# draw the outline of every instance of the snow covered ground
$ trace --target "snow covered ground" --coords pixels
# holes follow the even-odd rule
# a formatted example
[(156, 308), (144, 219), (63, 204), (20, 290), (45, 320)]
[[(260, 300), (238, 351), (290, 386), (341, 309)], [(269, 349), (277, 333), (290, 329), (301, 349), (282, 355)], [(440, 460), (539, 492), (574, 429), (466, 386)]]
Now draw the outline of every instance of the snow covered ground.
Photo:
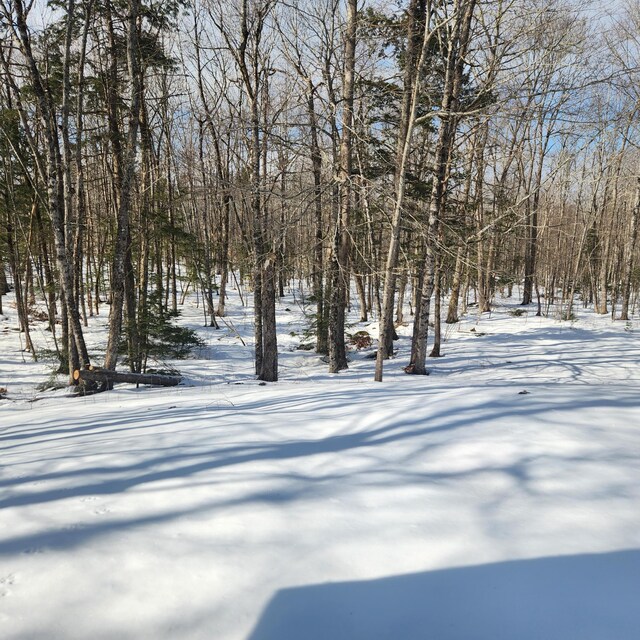
[[(111, 392), (78, 399), (65, 390), (37, 392), (35, 386), (47, 378), (47, 365), (31, 362), (21, 351), (9, 297), (4, 302), (9, 315), (0, 321), (0, 385), (9, 391), (0, 404), (0, 637), (7, 640), (103, 639), (316, 640), (637, 640), (640, 636), (640, 321), (616, 322), (579, 309), (577, 323), (509, 314), (516, 304), (505, 303), (479, 320), (471, 315), (446, 330), (445, 357), (432, 361), (430, 377), (404, 376), (410, 326), (403, 329), (398, 358), (387, 365), (384, 384), (372, 383), (374, 361), (354, 352), (350, 370), (331, 376), (315, 354), (292, 349), (303, 340), (299, 302), (289, 297), (280, 306), (281, 382), (261, 386), (251, 377), (251, 312), (234, 300), (228, 322), (220, 331), (202, 327), (201, 309), (188, 302), (182, 321), (198, 328), (207, 344), (193, 358), (178, 364), (187, 380), (173, 389), (120, 387)], [(106, 316), (93, 319), (90, 339), (99, 346)], [(49, 334), (36, 328), (33, 339), (45, 347)]]

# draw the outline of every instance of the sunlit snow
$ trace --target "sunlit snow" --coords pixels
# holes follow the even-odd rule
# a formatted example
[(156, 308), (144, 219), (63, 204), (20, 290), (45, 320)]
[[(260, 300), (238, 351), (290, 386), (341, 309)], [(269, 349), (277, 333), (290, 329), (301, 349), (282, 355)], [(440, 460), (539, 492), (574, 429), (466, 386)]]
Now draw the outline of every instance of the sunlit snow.
[[(324, 640), (637, 640), (640, 627), (640, 321), (619, 322), (579, 309), (576, 323), (509, 314), (517, 302), (498, 299), (495, 311), (479, 320), (470, 312), (459, 325), (447, 326), (443, 358), (429, 361), (430, 377), (405, 376), (410, 327), (402, 327), (398, 357), (387, 364), (384, 384), (373, 383), (373, 362), (365, 352), (353, 352), (349, 371), (330, 376), (316, 354), (296, 350), (305, 323), (299, 294), (279, 303), (280, 383), (261, 385), (252, 377), (251, 311), (232, 298), (227, 328), (202, 328), (202, 310), (191, 300), (183, 309), (183, 322), (197, 328), (208, 345), (180, 366), (185, 383), (173, 389), (119, 387), (111, 392), (80, 398), (65, 390), (37, 392), (34, 387), (47, 378), (47, 364), (33, 363), (21, 351), (10, 295), (4, 301), (7, 315), (0, 323), (0, 383), (9, 393), (0, 403), (0, 637), (7, 640), (101, 639)], [(90, 319), (94, 354), (103, 337), (106, 315)], [(33, 339), (43, 347), (51, 338), (38, 323)]]

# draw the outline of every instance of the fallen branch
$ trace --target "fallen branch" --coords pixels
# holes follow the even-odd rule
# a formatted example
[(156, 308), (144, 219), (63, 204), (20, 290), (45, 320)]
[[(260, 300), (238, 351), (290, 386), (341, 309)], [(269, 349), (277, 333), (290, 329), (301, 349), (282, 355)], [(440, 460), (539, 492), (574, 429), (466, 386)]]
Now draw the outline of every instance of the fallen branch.
[(76, 383), (82, 382), (99, 383), (107, 388), (111, 388), (113, 384), (122, 382), (126, 383), (141, 384), (157, 386), (175, 386), (179, 384), (182, 378), (179, 376), (172, 376), (157, 374), (147, 374), (127, 372), (118, 372), (105, 369), (92, 368), (86, 369), (75, 370), (72, 377)]

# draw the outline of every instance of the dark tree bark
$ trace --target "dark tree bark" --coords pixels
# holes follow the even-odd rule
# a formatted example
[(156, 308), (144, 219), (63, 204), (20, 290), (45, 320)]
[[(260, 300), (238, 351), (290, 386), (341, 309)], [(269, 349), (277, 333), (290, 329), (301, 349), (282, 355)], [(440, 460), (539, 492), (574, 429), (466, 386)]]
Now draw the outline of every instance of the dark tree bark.
[[(112, 297), (109, 318), (109, 331), (105, 359), (105, 368), (115, 370), (118, 357), (118, 347), (121, 334), (126, 289), (132, 289), (127, 284), (127, 272), (131, 273), (132, 266), (130, 249), (130, 217), (131, 199), (135, 167), (142, 96), (142, 82), (140, 70), (138, 39), (138, 19), (140, 8), (140, 0), (128, 0), (127, 41), (127, 62), (130, 85), (129, 123), (125, 149), (122, 148), (121, 134), (117, 120), (117, 107), (114, 103), (118, 101), (117, 90), (117, 68), (112, 73), (110, 93), (110, 135), (116, 163), (120, 154), (121, 162), (120, 175), (117, 179), (118, 196), (117, 209), (117, 230), (112, 267), (111, 289)], [(116, 56), (116, 42), (112, 39), (112, 56)], [(133, 309), (129, 308), (128, 318), (136, 318)], [(135, 304), (130, 291), (128, 306)]]
[(437, 243), (447, 194), (448, 167), (459, 118), (457, 112), (464, 72), (465, 58), (469, 40), (471, 24), (477, 0), (455, 0), (455, 15), (449, 36), (440, 120), (434, 160), (434, 183), (429, 208), (424, 277), (421, 291), (419, 307), (416, 313), (409, 366), (404, 370), (408, 373), (422, 375), (427, 373), (425, 364), (427, 344), (428, 323), (431, 299), (434, 290), (436, 270)]
[[(89, 357), (84, 338), (79, 310), (74, 294), (74, 270), (72, 262), (72, 247), (68, 247), (65, 214), (65, 187), (56, 108), (53, 96), (38, 66), (32, 47), (31, 33), (27, 24), (27, 12), (23, 0), (16, 0), (13, 4), (13, 15), (8, 15), (10, 22), (15, 25), (15, 35), (26, 63), (33, 92), (37, 102), (42, 123), (42, 129), (46, 143), (46, 168), (38, 161), (40, 153), (33, 145), (32, 150), (39, 173), (47, 186), (47, 203), (54, 234), (56, 262), (61, 282), (62, 302), (68, 317), (73, 344), (69, 347), (70, 372), (78, 365), (89, 366)], [(66, 35), (63, 67), (68, 67), (71, 58), (69, 37)], [(67, 8), (67, 34), (74, 19), (74, 4), (72, 1)], [(30, 131), (30, 127), (23, 109), (19, 109), (25, 130)], [(2, 63), (8, 75), (10, 75), (5, 57), (2, 55)], [(13, 90), (18, 96), (20, 92), (16, 85), (12, 83)]]
[(464, 251), (463, 247), (459, 247), (457, 251), (454, 271), (451, 288), (446, 321), (447, 324), (454, 324), (459, 322), (459, 318), (458, 313), (460, 293), (462, 275)]
[(346, 354), (345, 331), (345, 321), (349, 290), (350, 219), (352, 184), (352, 144), (355, 73), (356, 34), (358, 16), (357, 0), (348, 0), (345, 36), (342, 123), (339, 163), (336, 179), (339, 187), (339, 215), (334, 234), (330, 268), (331, 278), (331, 293), (329, 315), (329, 371), (334, 374), (348, 367)]
[(636, 180), (636, 185), (635, 196), (631, 214), (630, 227), (625, 252), (625, 260), (622, 295), (622, 302), (620, 320), (629, 320), (629, 310), (631, 294), (631, 288), (633, 272), (635, 262), (634, 257), (638, 234), (638, 229), (640, 210), (640, 176)]
[[(276, 321), (275, 304), (263, 304), (263, 319), (262, 323), (263, 331), (263, 350), (262, 367), (258, 376), (259, 380), (273, 382), (278, 380), (278, 358), (276, 334)], [(266, 300), (273, 300), (275, 303), (276, 289), (276, 281), (277, 277), (276, 272), (277, 256), (272, 253), (267, 255), (264, 261), (262, 272), (263, 294)]]
[(82, 369), (73, 371), (73, 378), (76, 383), (82, 382), (89, 383), (98, 383), (102, 385), (104, 389), (112, 389), (115, 383), (124, 383), (141, 384), (157, 386), (175, 386), (179, 384), (182, 379), (180, 376), (172, 376), (156, 374), (147, 374), (132, 372), (117, 372), (113, 370), (101, 369)]
[(317, 117), (315, 103), (315, 93), (316, 89), (310, 79), (308, 79), (307, 109), (310, 129), (311, 154), (314, 191), (314, 236), (313, 289), (316, 300), (316, 352), (325, 355), (328, 351), (328, 330), (326, 316), (323, 280), (324, 260), (323, 202), (322, 197), (322, 157), (319, 142)]
[(394, 209), (392, 218), (390, 239), (385, 270), (385, 279), (379, 335), (379, 342), (376, 362), (375, 381), (383, 381), (383, 361), (392, 355), (394, 331), (393, 320), (398, 258), (400, 250), (400, 241), (402, 228), (406, 182), (406, 173), (417, 109), (420, 85), (419, 80), (427, 55), (429, 42), (432, 35), (425, 14), (425, 2), (421, 0), (411, 0), (408, 13), (407, 47), (403, 94), (396, 152), (396, 163), (394, 181)]

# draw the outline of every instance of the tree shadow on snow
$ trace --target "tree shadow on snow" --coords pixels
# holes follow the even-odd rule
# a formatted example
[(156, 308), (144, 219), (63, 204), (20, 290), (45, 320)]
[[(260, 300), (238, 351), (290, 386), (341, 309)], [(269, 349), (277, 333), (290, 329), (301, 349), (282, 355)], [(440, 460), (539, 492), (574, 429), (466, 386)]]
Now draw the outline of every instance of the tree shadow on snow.
[(323, 584), (289, 588), (278, 591), (268, 604), (248, 640), (283, 640), (288, 638), (311, 640), (637, 640), (640, 629), (640, 552), (636, 550), (521, 560), (388, 577), (374, 580)]
[[(381, 397), (378, 390), (364, 388), (356, 399), (349, 390), (311, 401), (307, 394), (292, 394), (267, 403), (251, 398), (233, 408), (187, 407), (157, 411), (151, 424), (146, 411), (132, 412), (125, 417), (116, 409), (104, 413), (98, 420), (69, 427), (48, 425), (29, 430), (24, 444), (38, 445), (43, 454), (40, 471), (1, 479), (0, 488), (6, 489), (0, 500), (0, 510), (79, 498), (123, 494), (132, 490), (151, 490), (157, 481), (180, 480), (180, 487), (229, 483), (229, 477), (222, 473), (255, 462), (285, 462), (318, 455), (359, 451), (364, 465), (344, 471), (330, 466), (301, 473), (298, 466), (278, 464), (260, 471), (260, 477), (270, 482), (269, 486), (229, 497), (214, 489), (210, 499), (197, 505), (97, 523), (86, 523), (72, 531), (60, 529), (0, 539), (0, 555), (13, 554), (34, 547), (73, 549), (95, 537), (208, 512), (212, 513), (240, 504), (265, 503), (279, 504), (326, 496), (352, 485), (403, 485), (407, 483), (444, 482), (488, 471), (507, 475), (528, 490), (530, 468), (537, 460), (523, 455), (497, 467), (479, 466), (464, 470), (427, 471), (416, 476), (397, 462), (398, 452), (383, 446), (405, 441), (413, 443), (403, 454), (418, 457), (448, 442), (437, 434), (476, 429), (502, 419), (516, 424), (522, 419), (540, 421), (541, 430), (558, 422), (571, 423), (575, 409), (591, 412), (595, 423), (612, 408), (634, 410), (640, 405), (634, 389), (619, 390), (613, 399), (606, 390), (591, 391), (588, 397), (560, 389), (523, 396), (514, 395), (513, 387), (505, 386), (505, 392), (483, 401), (473, 393), (451, 406), (449, 396), (429, 399), (414, 389), (396, 390), (395, 399), (404, 397), (401, 416), (391, 413), (379, 415), (375, 403)], [(88, 458), (71, 468), (49, 470), (48, 444), (57, 456), (55, 432), (68, 444), (73, 443)], [(610, 454), (620, 464), (623, 452), (605, 447), (571, 456), (551, 451), (557, 463), (579, 474), (581, 462), (602, 461)], [(114, 463), (96, 464), (92, 456), (102, 452), (102, 438), (110, 442), (117, 431), (131, 435), (121, 441), (122, 452), (112, 451)], [(262, 422), (266, 413), (278, 421), (297, 422), (295, 439), (283, 439)], [(330, 436), (314, 437), (315, 429), (306, 430), (309, 411), (322, 433), (330, 423)], [(216, 423), (231, 417), (238, 431), (221, 430), (218, 443)], [(360, 421), (352, 422), (353, 405), (338, 413), (339, 404), (361, 404)], [(171, 438), (166, 444), (157, 440), (156, 425), (160, 423)], [(634, 464), (638, 456), (630, 451), (625, 466)], [(589, 430), (606, 429), (606, 418)], [(607, 493), (618, 489), (609, 482), (602, 490)], [(249, 442), (243, 438), (243, 431), (253, 428)], [(127, 454), (127, 461), (118, 462), (118, 453)], [(40, 441), (44, 434), (52, 440)]]
[[(618, 333), (610, 331), (596, 331), (574, 327), (564, 327), (556, 329), (543, 328), (525, 329), (520, 333), (483, 332), (467, 333), (443, 347), (445, 357), (430, 363), (435, 377), (463, 374), (467, 376), (488, 370), (503, 370), (510, 381), (549, 383), (560, 381), (586, 384), (614, 382), (608, 380), (611, 371), (629, 369), (625, 379), (636, 381), (637, 360), (640, 355), (640, 341), (630, 333), (627, 340)], [(465, 344), (474, 342), (474, 352), (470, 354)], [(536, 379), (540, 372), (544, 372), (543, 376)], [(502, 382), (494, 379), (493, 384)]]
[[(328, 453), (338, 453), (374, 447), (417, 438), (416, 451), (435, 448), (438, 444), (427, 439), (438, 433), (478, 427), (482, 424), (508, 418), (516, 424), (520, 417), (538, 417), (542, 425), (551, 423), (546, 413), (554, 412), (556, 422), (563, 413), (568, 419), (575, 409), (595, 411), (610, 408), (639, 408), (640, 403), (633, 390), (618, 393), (614, 399), (594, 393), (587, 399), (580, 395), (580, 401), (562, 396), (520, 399), (511, 392), (506, 397), (463, 406), (449, 407), (446, 399), (422, 409), (418, 415), (407, 417), (381, 418), (362, 427), (351, 425), (342, 433), (315, 439), (311, 431), (308, 438), (272, 441), (268, 429), (260, 440), (211, 447), (211, 433), (204, 441), (204, 446), (198, 446), (196, 441), (190, 440), (188, 450), (179, 445), (139, 449), (139, 459), (129, 464), (82, 466), (73, 469), (2, 479), (0, 487), (22, 486), (45, 481), (87, 477), (92, 479), (84, 484), (76, 481), (61, 488), (36, 490), (0, 498), (0, 509), (29, 505), (88, 495), (115, 494), (156, 481), (188, 477), (208, 471), (237, 466), (258, 461), (281, 461)], [(294, 396), (276, 403), (276, 407), (249, 402), (239, 411), (230, 411), (238, 423), (242, 422), (238, 415), (247, 412), (247, 425), (253, 412), (261, 414), (284, 411), (289, 419), (296, 413), (304, 415), (311, 409), (298, 406), (302, 400)], [(78, 426), (75, 430), (90, 429), (94, 443), (107, 433), (142, 429), (142, 439), (153, 436), (153, 425), (143, 424), (137, 425), (133, 415), (101, 426)], [(175, 412), (162, 421), (166, 427), (174, 423), (183, 427), (186, 420), (202, 419), (203, 410), (190, 410)], [(337, 420), (334, 414), (322, 416), (322, 410), (349, 399), (335, 394), (314, 406), (315, 420)], [(367, 404), (368, 390), (364, 390), (360, 402)], [(417, 396), (415, 406), (424, 405), (424, 401)], [(190, 430), (186, 428), (183, 436), (188, 437)], [(145, 422), (143, 412), (139, 422)]]

